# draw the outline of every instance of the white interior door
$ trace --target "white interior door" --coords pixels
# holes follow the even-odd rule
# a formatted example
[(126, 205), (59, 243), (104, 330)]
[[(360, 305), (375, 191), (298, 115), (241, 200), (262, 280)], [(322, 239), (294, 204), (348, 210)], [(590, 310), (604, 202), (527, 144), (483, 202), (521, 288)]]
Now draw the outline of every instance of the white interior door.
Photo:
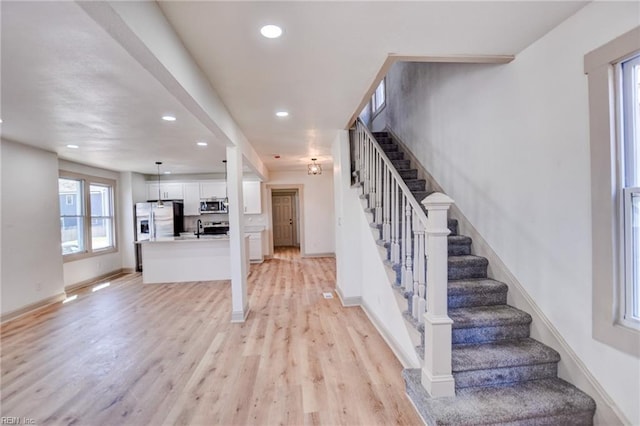
[(274, 194), (272, 198), (273, 212), (273, 222), (274, 246), (294, 246), (293, 230), (294, 228), (293, 217), (293, 204), (291, 195), (276, 195)]

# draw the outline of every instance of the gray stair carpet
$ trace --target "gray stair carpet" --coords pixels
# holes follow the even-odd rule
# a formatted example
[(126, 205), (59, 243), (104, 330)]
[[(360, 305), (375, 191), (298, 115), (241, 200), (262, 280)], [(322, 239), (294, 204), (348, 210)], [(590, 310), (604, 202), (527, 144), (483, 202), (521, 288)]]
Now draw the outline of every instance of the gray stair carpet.
[[(530, 337), (531, 315), (507, 305), (507, 285), (487, 277), (488, 260), (472, 254), (472, 239), (458, 233), (458, 221), (449, 219), (448, 226), (451, 232), (448, 238), (448, 313), (452, 321), (452, 373), (455, 379), (456, 393), (455, 397), (431, 398), (421, 384), (421, 370), (407, 369), (403, 371), (407, 393), (428, 425), (592, 425), (596, 407), (593, 399), (572, 385), (556, 377), (560, 356), (556, 351)], [(419, 179), (418, 169), (411, 169), (411, 160), (405, 159), (403, 151), (388, 132), (375, 132), (374, 136), (419, 203), (431, 193), (424, 179)], [(392, 286), (408, 300), (404, 318), (421, 333), (421, 345), (416, 348), (421, 359), (424, 354), (424, 325), (414, 320), (411, 314), (412, 291), (405, 291), (400, 285), (402, 265), (390, 262), (391, 244), (382, 241), (382, 225), (371, 223), (372, 230), (380, 234), (377, 243), (386, 249), (385, 264), (395, 271), (396, 279)], [(366, 211), (375, 218), (375, 209), (370, 208)], [(363, 194), (362, 199), (368, 199), (368, 194)]]

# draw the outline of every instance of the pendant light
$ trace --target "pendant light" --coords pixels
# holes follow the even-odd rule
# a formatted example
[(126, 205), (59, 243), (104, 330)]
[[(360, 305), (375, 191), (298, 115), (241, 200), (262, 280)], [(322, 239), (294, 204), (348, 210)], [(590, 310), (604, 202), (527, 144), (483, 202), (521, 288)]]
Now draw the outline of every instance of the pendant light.
[(312, 163), (308, 164), (308, 175), (318, 175), (322, 174), (322, 170), (321, 165), (316, 163), (317, 158), (312, 158)]
[(157, 208), (163, 208), (164, 206), (161, 195), (160, 174), (160, 165), (163, 163), (159, 161), (154, 162), (157, 166), (157, 173), (158, 193), (158, 197)]
[(227, 162), (226, 160), (222, 160), (224, 164), (225, 172), (225, 197), (223, 201), (223, 204), (226, 208), (229, 204), (227, 189)]

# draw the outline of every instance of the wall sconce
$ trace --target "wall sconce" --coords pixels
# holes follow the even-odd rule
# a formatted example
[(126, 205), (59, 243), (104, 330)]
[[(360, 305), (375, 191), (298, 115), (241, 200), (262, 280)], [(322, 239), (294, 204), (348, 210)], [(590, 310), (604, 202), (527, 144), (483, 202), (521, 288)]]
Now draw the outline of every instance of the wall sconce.
[(312, 158), (312, 163), (308, 164), (308, 175), (318, 175), (322, 174), (322, 169), (321, 165), (316, 163), (317, 158)]

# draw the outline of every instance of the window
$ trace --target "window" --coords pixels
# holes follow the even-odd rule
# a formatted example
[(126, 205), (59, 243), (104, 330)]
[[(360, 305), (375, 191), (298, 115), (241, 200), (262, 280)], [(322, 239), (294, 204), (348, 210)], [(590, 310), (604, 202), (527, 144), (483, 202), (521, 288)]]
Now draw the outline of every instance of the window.
[(60, 216), (62, 244), (62, 252), (67, 261), (115, 250), (114, 215), (114, 195), (115, 181), (63, 172), (59, 179)]
[(385, 105), (385, 100), (386, 96), (385, 89), (385, 79), (383, 79), (378, 86), (375, 91), (372, 97), (371, 101), (371, 105), (372, 115), (377, 114)]
[(623, 260), (624, 278), (625, 282), (623, 306), (623, 319), (631, 325), (640, 326), (640, 168), (640, 54), (620, 63), (619, 68), (621, 98), (620, 102), (621, 108), (619, 128), (621, 129), (620, 145), (622, 171), (621, 176), (623, 198), (622, 202), (623, 244), (624, 255)]
[(638, 170), (640, 163), (639, 156), (638, 127), (640, 127), (639, 104), (640, 26), (628, 32), (585, 55), (584, 60), (585, 73), (587, 77), (589, 101), (589, 139), (591, 155), (592, 280), (592, 332), (595, 339), (634, 356), (640, 356), (639, 267), (639, 187)]

